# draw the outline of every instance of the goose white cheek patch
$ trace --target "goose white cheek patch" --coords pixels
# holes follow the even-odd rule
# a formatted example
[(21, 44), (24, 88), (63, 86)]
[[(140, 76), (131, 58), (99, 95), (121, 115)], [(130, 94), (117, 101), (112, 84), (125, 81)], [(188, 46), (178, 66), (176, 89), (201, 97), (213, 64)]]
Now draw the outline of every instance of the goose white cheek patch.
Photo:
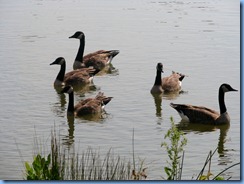
[(68, 94), (69, 92), (69, 94), (73, 92), (73, 89), (71, 87), (67, 92)]
[(183, 121), (189, 122), (189, 118), (185, 115), (184, 114), (183, 112), (178, 112)]

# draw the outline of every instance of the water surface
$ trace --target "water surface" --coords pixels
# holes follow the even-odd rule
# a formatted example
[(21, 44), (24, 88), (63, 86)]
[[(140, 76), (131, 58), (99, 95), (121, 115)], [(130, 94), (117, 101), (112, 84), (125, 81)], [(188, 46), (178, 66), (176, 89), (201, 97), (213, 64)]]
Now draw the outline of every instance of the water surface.
[[(74, 144), (81, 151), (91, 146), (105, 153), (113, 146), (115, 153), (132, 160), (132, 131), (135, 130), (135, 154), (145, 161), (148, 170), (148, 179), (160, 179), (164, 176), (163, 168), (167, 163), (168, 157), (166, 151), (161, 146), (165, 133), (170, 127), (170, 117), (173, 116), (176, 123), (183, 130), (188, 141), (185, 151), (185, 161), (183, 175), (183, 179), (190, 179), (198, 174), (204, 163), (209, 151), (218, 148), (218, 153), (214, 155), (212, 163), (212, 173), (218, 173), (229, 166), (240, 161), (240, 22), (239, 1), (218, 0), (156, 1), (147, 0), (139, 1), (100, 1), (96, 0), (88, 1), (47, 1), (37, 0), (11, 1), (3, 0), (0, 4), (0, 43), (1, 73), (0, 82), (1, 104), (0, 119), (1, 123), (0, 138), (0, 179), (23, 179), (23, 161), (31, 161), (35, 146), (32, 138), (36, 137), (49, 145), (51, 131), (55, 125), (58, 130), (67, 149)], [(94, 78), (94, 87), (92, 91), (75, 93), (75, 101), (88, 97), (94, 96), (100, 91), (113, 98), (106, 108), (107, 115), (102, 119), (91, 121), (83, 119), (66, 119), (67, 101), (67, 96), (58, 94), (53, 87), (53, 82), (60, 67), (48, 65), (61, 55), (67, 62), (67, 71), (71, 70), (79, 44), (78, 40), (68, 39), (77, 30), (83, 31), (86, 35), (86, 42), (85, 53), (103, 49), (117, 49), (121, 52), (114, 58), (113, 62), (116, 72)], [(180, 118), (176, 111), (169, 106), (169, 102), (202, 105), (218, 110), (218, 102), (217, 97), (219, 85), (223, 83), (228, 83), (239, 91), (226, 94), (226, 105), (231, 118), (230, 126), (214, 127), (199, 125), (187, 125), (179, 123)], [(149, 92), (154, 82), (157, 62), (163, 62), (166, 77), (173, 70), (189, 75), (183, 81), (184, 94), (165, 96), (156, 100)], [(225, 173), (226, 178), (230, 176), (234, 179), (240, 179), (240, 167), (236, 166)]]

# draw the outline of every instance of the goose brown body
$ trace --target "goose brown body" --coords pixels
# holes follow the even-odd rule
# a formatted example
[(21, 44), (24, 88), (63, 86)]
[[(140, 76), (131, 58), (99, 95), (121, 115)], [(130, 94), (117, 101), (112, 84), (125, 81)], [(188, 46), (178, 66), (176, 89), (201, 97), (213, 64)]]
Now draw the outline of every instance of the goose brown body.
[(107, 97), (101, 92), (99, 92), (95, 98), (88, 98), (84, 100), (82, 100), (74, 106), (74, 99), (73, 88), (70, 86), (65, 86), (61, 92), (62, 93), (68, 93), (69, 95), (69, 101), (67, 113), (70, 115), (73, 115), (78, 117), (95, 114), (102, 113), (104, 106), (110, 102), (112, 98), (113, 97)]
[(151, 93), (154, 94), (159, 94), (164, 92), (168, 93), (169, 92), (177, 92), (181, 90), (181, 81), (184, 79), (185, 75), (178, 73), (177, 73), (173, 71), (171, 75), (167, 77), (161, 78), (161, 73), (163, 73), (163, 67), (162, 63), (158, 63), (156, 69), (156, 73), (155, 82), (152, 88), (151, 89)]
[(91, 66), (95, 68), (96, 70), (100, 71), (104, 69), (112, 60), (119, 52), (118, 50), (108, 50), (110, 51), (103, 50), (99, 50), (95, 52), (87, 54), (88, 55), (82, 56), (84, 55), (85, 41), (85, 36), (83, 32), (78, 31), (73, 35), (68, 38), (75, 38), (80, 40), (80, 44), (77, 55), (74, 62), (73, 67), (73, 69), (77, 69), (85, 67), (89, 67)]
[(49, 65), (55, 65), (53, 64), (61, 65), (60, 70), (54, 82), (55, 87), (56, 86), (70, 85), (74, 86), (75, 85), (81, 85), (88, 84), (91, 82), (93, 77), (97, 72), (98, 71), (93, 68), (84, 68), (71, 71), (65, 74), (66, 66), (66, 62), (64, 58), (60, 57), (59, 57), (52, 63)]
[(173, 71), (171, 75), (167, 77), (162, 78), (162, 88), (164, 91), (165, 92), (173, 92), (180, 91), (181, 89), (181, 81), (184, 79), (185, 75), (178, 73), (177, 73)]
[(196, 106), (185, 104), (177, 104), (171, 103), (170, 106), (176, 110), (179, 114), (181, 117), (183, 121), (188, 121), (192, 123), (196, 123), (215, 124), (225, 124), (230, 122), (230, 118), (227, 112), (227, 111), (224, 100), (224, 96), (225, 92), (234, 91), (238, 91), (234, 89), (228, 84), (222, 84), (219, 88), (219, 101), (220, 113), (212, 109), (201, 106)]

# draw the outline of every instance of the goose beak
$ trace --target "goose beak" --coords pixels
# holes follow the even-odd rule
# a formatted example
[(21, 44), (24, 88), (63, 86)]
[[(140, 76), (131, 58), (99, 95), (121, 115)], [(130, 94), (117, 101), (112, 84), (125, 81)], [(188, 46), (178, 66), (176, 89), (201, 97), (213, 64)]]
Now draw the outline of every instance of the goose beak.
[(69, 37), (70, 38), (76, 38), (75, 35), (75, 34)]
[(237, 90), (232, 88), (232, 91), (239, 91)]
[(56, 64), (55, 61), (51, 63), (49, 64), (52, 65)]

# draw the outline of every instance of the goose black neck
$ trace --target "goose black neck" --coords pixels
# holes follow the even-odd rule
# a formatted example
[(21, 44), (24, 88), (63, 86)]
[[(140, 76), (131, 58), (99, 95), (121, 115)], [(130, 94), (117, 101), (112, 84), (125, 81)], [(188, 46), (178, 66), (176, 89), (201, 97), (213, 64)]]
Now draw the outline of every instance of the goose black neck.
[(66, 67), (66, 63), (64, 62), (61, 66), (60, 70), (56, 78), (58, 80), (63, 82), (64, 80), (65, 73)]
[(161, 85), (161, 71), (157, 70), (155, 81), (154, 85)]
[(83, 57), (85, 44), (85, 38), (84, 37), (80, 39), (80, 44), (77, 55), (75, 60), (78, 61), (82, 62), (83, 61)]
[(69, 113), (69, 112), (73, 113), (74, 111), (74, 93), (72, 92), (70, 93), (69, 94), (69, 101), (68, 108), (67, 112)]
[(224, 96), (224, 92), (220, 87), (219, 92), (219, 100), (220, 114), (222, 114), (226, 112), (227, 110), (225, 105)]

